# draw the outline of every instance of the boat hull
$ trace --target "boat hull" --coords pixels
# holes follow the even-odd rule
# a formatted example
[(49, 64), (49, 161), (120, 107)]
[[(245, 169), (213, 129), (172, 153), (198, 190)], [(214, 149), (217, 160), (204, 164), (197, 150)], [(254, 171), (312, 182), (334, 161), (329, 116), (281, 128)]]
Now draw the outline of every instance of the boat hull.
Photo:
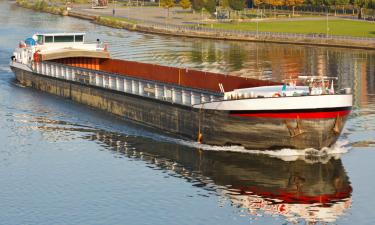
[(172, 103), (156, 99), (152, 99), (105, 88), (92, 86), (72, 81), (46, 76), (11, 66), (18, 80), (22, 85), (30, 87), (56, 95), (106, 111), (125, 119), (129, 119), (174, 135), (197, 141), (198, 137), (202, 143), (214, 145), (241, 145), (247, 149), (268, 150), (287, 148), (300, 149), (311, 148), (320, 149), (334, 144), (339, 136), (348, 115), (334, 116), (327, 118), (280, 118), (249, 116), (235, 116), (232, 111), (196, 108)]

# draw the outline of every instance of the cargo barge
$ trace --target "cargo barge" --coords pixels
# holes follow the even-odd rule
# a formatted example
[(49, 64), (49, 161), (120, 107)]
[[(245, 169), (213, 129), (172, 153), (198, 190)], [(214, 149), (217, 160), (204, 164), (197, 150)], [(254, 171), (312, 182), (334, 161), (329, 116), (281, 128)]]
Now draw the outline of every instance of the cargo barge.
[(14, 72), (17, 80), (23, 85), (64, 97), (114, 114), (181, 137), (213, 145), (240, 145), (248, 149), (256, 149), (260, 150), (288, 148), (301, 149), (310, 148), (321, 149), (335, 143), (341, 132), (352, 107), (352, 96), (349, 88), (341, 92), (334, 92), (332, 80), (330, 88), (326, 78), (309, 78), (310, 86), (296, 85), (294, 81), (288, 81), (290, 84), (232, 76), (221, 74), (121, 60), (111, 58), (106, 46), (99, 41), (92, 44), (85, 43), (85, 35), (81, 33), (54, 33), (50, 34), (37, 34), (20, 43), (11, 57), (10, 67)]

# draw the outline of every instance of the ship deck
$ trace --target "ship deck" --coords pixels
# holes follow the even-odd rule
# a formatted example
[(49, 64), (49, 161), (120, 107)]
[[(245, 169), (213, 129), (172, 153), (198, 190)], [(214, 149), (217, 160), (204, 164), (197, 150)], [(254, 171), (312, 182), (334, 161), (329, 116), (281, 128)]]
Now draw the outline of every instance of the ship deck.
[(231, 91), (235, 89), (248, 88), (252, 87), (276, 85), (280, 85), (282, 83), (265, 80), (261, 80), (249, 78), (233, 76), (224, 74), (201, 71), (193, 70), (194, 69), (172, 67), (146, 63), (137, 62), (115, 59), (101, 59), (89, 57), (71, 57), (69, 58), (64, 58), (52, 60), (52, 61), (70, 66), (97, 70), (105, 72), (123, 75), (133, 77), (140, 79), (149, 80), (197, 89), (200, 89), (215, 92), (221, 92), (219, 84), (222, 84), (225, 91)]

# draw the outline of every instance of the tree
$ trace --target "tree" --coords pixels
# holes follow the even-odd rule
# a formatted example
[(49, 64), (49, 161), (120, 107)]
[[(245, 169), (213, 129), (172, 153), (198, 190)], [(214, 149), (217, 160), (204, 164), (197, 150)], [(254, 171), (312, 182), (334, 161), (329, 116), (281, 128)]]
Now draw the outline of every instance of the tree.
[(230, 8), (236, 11), (239, 11), (244, 9), (246, 3), (245, 0), (229, 0), (229, 4)]
[(358, 19), (362, 19), (363, 13), (363, 8), (366, 7), (369, 1), (370, 0), (355, 0), (354, 3), (355, 5), (358, 9)]
[(273, 6), (274, 12), (275, 18), (276, 16), (276, 6), (280, 6), (284, 4), (284, 1), (282, 0), (266, 0), (266, 3), (272, 6)]
[(280, 6), (284, 4), (284, 0), (266, 0), (265, 2), (269, 5), (274, 6), (272, 7)]
[(257, 14), (258, 17), (259, 9), (262, 8), (264, 9), (260, 11), (260, 16), (263, 17), (263, 10), (265, 10), (265, 7), (267, 3), (267, 0), (253, 0), (253, 2), (258, 9)]
[(291, 7), (292, 7), (292, 16), (294, 16), (295, 5), (296, 6), (298, 6), (303, 4), (304, 2), (304, 0), (285, 0), (285, 5)]
[(179, 4), (180, 4), (180, 6), (184, 9), (189, 9), (191, 7), (191, 3), (190, 0), (181, 0)]
[(227, 9), (229, 8), (229, 0), (220, 0), (219, 3), (219, 4), (222, 8)]
[(266, 4), (266, 0), (253, 0), (253, 2), (258, 8), (263, 5)]
[(229, 0), (219, 0), (218, 5), (219, 3), (219, 9), (218, 14), (217, 16), (221, 18), (222, 18), (226, 17), (224, 16), (227, 15), (229, 19), (231, 15), (230, 14), (231, 10), (230, 12)]
[(342, 6), (347, 5), (349, 4), (349, 0), (332, 0), (329, 2), (331, 3), (329, 4), (334, 6), (335, 13), (335, 17), (337, 13), (337, 6)]
[(204, 1), (202, 0), (192, 0), (192, 8), (196, 11), (201, 11), (203, 9), (204, 5)]
[(169, 9), (175, 6), (175, 1), (173, 0), (160, 0), (160, 4), (162, 7), (167, 9), (168, 11), (168, 19), (169, 17)]
[(204, 8), (209, 12), (212, 14), (213, 13), (216, 11), (216, 0), (206, 0), (204, 3)]
[(375, 16), (375, 0), (369, 0), (367, 7), (369, 9), (373, 9), (373, 13)]

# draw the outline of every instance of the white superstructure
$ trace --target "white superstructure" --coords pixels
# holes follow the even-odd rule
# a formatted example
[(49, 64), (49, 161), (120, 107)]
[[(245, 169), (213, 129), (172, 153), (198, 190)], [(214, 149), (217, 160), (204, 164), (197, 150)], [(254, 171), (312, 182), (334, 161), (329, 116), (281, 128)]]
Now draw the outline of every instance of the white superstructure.
[[(98, 52), (102, 52), (106, 51), (105, 45), (98, 40), (97, 43), (91, 44), (85, 43), (85, 33), (44, 33), (42, 34), (35, 34), (31, 37), (26, 39), (25, 41), (21, 41), (18, 46), (15, 50), (12, 57), (13, 61), (27, 65), (29, 65), (34, 61), (40, 60), (40, 57), (43, 56), (47, 59), (61, 58), (68, 57), (75, 52), (76, 54), (83, 55), (89, 53)], [(40, 56), (37, 60), (37, 55)]]

